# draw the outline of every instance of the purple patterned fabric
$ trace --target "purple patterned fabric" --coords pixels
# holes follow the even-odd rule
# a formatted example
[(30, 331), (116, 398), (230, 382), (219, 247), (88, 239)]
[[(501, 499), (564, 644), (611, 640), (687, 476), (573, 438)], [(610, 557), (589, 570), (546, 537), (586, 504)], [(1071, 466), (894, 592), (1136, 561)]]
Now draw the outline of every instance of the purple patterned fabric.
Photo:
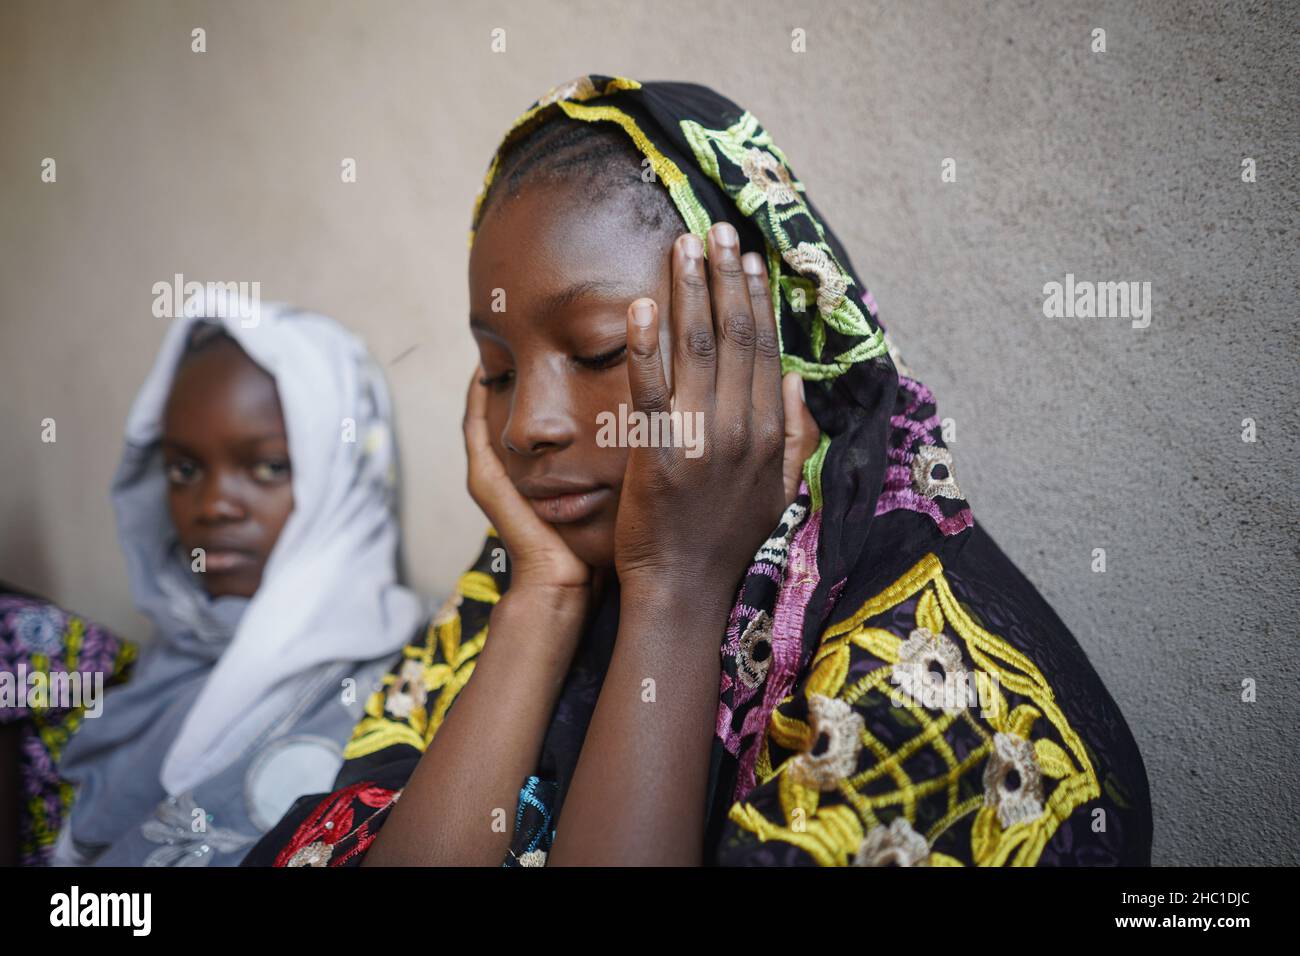
[[(934, 464), (926, 474), (918, 466), (918, 456), (923, 448), (932, 455), (945, 471), (951, 466), (951, 459), (940, 440), (941, 425), (934, 396), (924, 384), (899, 374), (898, 405), (903, 408), (890, 417), (891, 432), (885, 481), (875, 509), (877, 517), (898, 509), (907, 509), (928, 516), (945, 536), (954, 535), (973, 525), (973, 515), (950, 475), (933, 476)], [(942, 501), (950, 502), (946, 508), (940, 505)]]
[(73, 788), (58, 775), (58, 762), (65, 746), (85, 719), (85, 700), (79, 703), (56, 689), (73, 685), (104, 690), (127, 679), (136, 657), (136, 647), (104, 628), (40, 599), (0, 592), (0, 724), (19, 725), (19, 775), (21, 794), (19, 861), (23, 866), (48, 865), (61, 826), (74, 798)]

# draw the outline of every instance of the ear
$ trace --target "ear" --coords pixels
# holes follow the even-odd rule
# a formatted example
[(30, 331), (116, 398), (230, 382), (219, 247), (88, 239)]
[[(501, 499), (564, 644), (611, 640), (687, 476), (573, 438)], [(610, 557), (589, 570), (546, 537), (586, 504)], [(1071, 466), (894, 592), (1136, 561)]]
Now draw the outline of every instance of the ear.
[(784, 376), (782, 383), (785, 429), (785, 448), (783, 462), (783, 475), (786, 503), (792, 502), (798, 492), (804, 462), (817, 448), (820, 441), (820, 429), (806, 405), (802, 377), (796, 372), (790, 372)]

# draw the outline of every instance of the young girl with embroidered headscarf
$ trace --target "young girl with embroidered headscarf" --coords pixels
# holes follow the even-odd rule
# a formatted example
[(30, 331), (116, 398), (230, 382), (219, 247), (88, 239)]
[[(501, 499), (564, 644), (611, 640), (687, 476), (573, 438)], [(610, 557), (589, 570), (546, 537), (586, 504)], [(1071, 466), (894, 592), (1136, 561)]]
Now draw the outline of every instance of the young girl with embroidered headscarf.
[(872, 298), (775, 143), (752, 115), (702, 86), (588, 76), (547, 94), (514, 125), (493, 160), (475, 213), (470, 260), (470, 323), (482, 361), (468, 394), (465, 428), (471, 494), (493, 523), (476, 564), (368, 705), (331, 794), (301, 799), (244, 864), (685, 864), (958, 865), (1147, 864), (1152, 831), (1144, 765), (1120, 713), (1070, 632), (971, 515), (943, 443), (933, 394), (908, 373), (879, 323)]
[[(396, 459), (389, 398), (381, 375), (359, 340), (327, 317), (268, 303), (250, 314), (211, 294), (193, 298), (172, 325), (126, 422), (126, 449), (111, 491), (135, 602), (155, 625), (155, 636), (124, 683), (107, 692), (96, 713), (16, 713), (57, 726), (52, 738), (40, 726), (24, 742), (27, 813), (22, 852), (27, 863), (169, 866), (234, 865), (298, 796), (332, 782), (361, 705), (424, 617), (420, 601), (397, 581)], [(9, 654), (30, 665), (44, 663), (30, 643), (40, 616), (61, 665), (88, 667), (76, 654), (84, 626), (54, 607), (12, 598)], [(98, 660), (120, 682), (126, 668)]]

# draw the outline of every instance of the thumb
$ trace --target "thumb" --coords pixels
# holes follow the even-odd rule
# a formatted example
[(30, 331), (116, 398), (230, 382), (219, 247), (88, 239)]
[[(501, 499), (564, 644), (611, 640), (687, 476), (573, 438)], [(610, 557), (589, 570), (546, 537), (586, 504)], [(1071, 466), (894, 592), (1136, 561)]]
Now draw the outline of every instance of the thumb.
[(782, 383), (785, 429), (785, 445), (783, 461), (783, 478), (786, 503), (792, 502), (797, 494), (801, 479), (804, 462), (817, 449), (820, 439), (820, 430), (805, 402), (803, 380), (797, 372), (790, 372), (784, 376)]

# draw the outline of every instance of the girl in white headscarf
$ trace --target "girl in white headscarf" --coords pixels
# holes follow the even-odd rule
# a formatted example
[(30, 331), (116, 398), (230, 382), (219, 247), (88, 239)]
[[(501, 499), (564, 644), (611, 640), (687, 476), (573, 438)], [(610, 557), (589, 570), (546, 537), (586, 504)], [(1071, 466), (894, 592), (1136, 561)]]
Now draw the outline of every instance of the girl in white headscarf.
[(326, 317), (266, 303), (251, 322), (220, 301), (195, 298), (173, 324), (126, 423), (126, 449), (111, 491), (135, 600), (157, 629), (129, 682), (107, 693), (100, 718), (85, 721), (59, 760), (59, 774), (78, 788), (54, 852), (56, 864), (145, 865), (233, 865), (302, 793), (329, 789), (362, 703), (425, 616), (420, 600), (397, 581), (396, 451), (387, 386), (359, 340)]

